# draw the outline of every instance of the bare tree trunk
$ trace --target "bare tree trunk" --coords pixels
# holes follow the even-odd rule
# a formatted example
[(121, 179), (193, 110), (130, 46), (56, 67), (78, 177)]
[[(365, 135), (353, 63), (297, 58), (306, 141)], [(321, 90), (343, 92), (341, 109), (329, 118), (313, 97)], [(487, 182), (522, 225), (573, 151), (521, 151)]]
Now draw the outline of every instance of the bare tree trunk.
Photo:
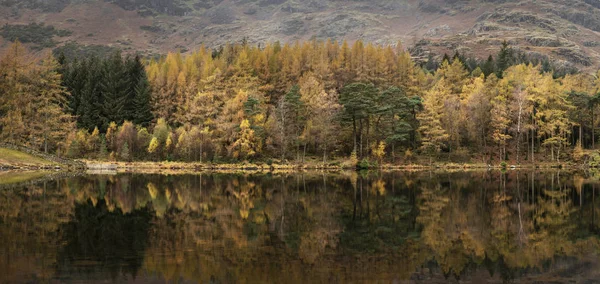
[(594, 116), (594, 107), (592, 107), (591, 123), (592, 141), (592, 149), (595, 149), (595, 133)]
[(362, 159), (363, 155), (363, 124), (362, 119), (361, 118), (359, 131), (360, 137), (360, 155), (359, 155)]
[(198, 159), (200, 163), (202, 163), (203, 151), (203, 142), (202, 140), (204, 139), (202, 139), (200, 145), (200, 150), (199, 157)]
[(533, 118), (533, 113), (532, 115), (532, 124), (533, 126), (531, 132), (531, 161), (534, 165), (535, 163), (535, 121)]
[(519, 99), (518, 103), (519, 105), (518, 116), (517, 129), (516, 150), (516, 158), (517, 164), (520, 164), (520, 151), (521, 131), (521, 124), (523, 107), (524, 101), (524, 97), (523, 93), (519, 90)]
[(306, 151), (307, 147), (307, 143), (305, 141), (304, 146), (302, 159), (302, 163), (306, 162), (305, 161)]
[(354, 142), (353, 151), (356, 155), (357, 153), (357, 131), (356, 120), (357, 119), (353, 118), (353, 138)]
[(583, 148), (583, 136), (582, 134), (583, 122), (582, 122), (579, 127), (579, 144), (580, 142)]
[(326, 162), (326, 159), (327, 155), (326, 157), (327, 149), (327, 143), (324, 143), (323, 159), (323, 163), (325, 166)]

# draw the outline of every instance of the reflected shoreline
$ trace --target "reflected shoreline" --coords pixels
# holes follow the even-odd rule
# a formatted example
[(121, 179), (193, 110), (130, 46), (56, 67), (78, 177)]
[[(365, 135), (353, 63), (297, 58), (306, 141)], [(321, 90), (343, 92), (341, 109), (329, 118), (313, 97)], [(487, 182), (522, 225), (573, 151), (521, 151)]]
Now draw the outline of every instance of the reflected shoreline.
[(136, 174), (126, 173), (83, 175), (17, 187), (0, 191), (0, 237), (6, 240), (0, 250), (0, 278), (9, 281), (106, 281), (159, 280), (201, 282), (275, 282), (286, 280), (294, 282), (356, 282), (387, 281), (434, 282), (456, 281), (529, 282), (594, 280), (600, 278), (599, 202), (596, 197), (600, 188), (600, 178), (592, 172), (537, 171), (409, 172), (388, 171), (366, 172), (342, 171), (336, 172), (309, 171), (290, 173), (248, 173)]

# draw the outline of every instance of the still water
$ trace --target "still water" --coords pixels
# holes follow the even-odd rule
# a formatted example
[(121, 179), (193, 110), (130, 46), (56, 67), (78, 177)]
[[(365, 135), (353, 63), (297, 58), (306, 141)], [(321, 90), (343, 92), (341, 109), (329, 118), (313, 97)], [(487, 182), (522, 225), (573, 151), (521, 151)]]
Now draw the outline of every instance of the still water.
[(600, 283), (600, 182), (590, 173), (493, 171), (455, 173), (407, 172), (361, 173), (356, 172), (273, 174), (223, 174), (215, 173), (168, 175), (143, 174), (87, 175), (0, 190), (0, 282), (67, 283), (97, 282), (174, 283), (443, 283), (451, 282), (490, 283), (516, 282), (521, 283)]

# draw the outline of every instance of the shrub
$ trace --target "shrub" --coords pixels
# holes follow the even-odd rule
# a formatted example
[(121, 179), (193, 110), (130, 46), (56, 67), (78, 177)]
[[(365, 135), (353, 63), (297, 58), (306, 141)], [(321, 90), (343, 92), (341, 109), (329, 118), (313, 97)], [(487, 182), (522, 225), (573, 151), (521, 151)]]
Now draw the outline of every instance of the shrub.
[(360, 169), (367, 169), (371, 167), (371, 166), (368, 160), (365, 158), (366, 159), (363, 159), (357, 164), (357, 168)]
[(5, 24), (0, 30), (0, 35), (9, 41), (14, 41), (18, 40), (24, 43), (33, 43), (39, 48), (47, 48), (56, 46), (57, 43), (53, 40), (53, 36), (65, 37), (71, 35), (72, 31), (57, 29), (52, 25), (47, 26), (43, 24), (32, 23), (28, 25), (13, 25)]

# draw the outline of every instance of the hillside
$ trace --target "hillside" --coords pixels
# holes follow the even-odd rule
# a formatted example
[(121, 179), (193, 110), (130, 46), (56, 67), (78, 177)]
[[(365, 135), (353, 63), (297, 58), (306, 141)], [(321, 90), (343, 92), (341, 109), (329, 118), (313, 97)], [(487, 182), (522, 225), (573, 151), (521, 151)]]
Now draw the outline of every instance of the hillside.
[[(536, 1), (486, 0), (470, 1), (448, 0), (382, 0), (366, 1), (233, 0), (44, 0), (0, 0), (1, 47), (14, 38), (27, 39), (29, 45), (40, 50), (55, 48), (69, 43), (68, 50), (83, 53), (92, 50), (105, 52), (117, 47), (126, 51), (140, 51), (146, 54), (160, 54), (174, 50), (191, 50), (203, 44), (212, 47), (245, 39), (253, 44), (277, 40), (287, 42), (311, 39), (346, 39), (352, 41), (358, 39), (379, 43), (395, 43), (399, 40), (412, 51), (413, 57), (425, 61), (430, 53), (437, 55), (457, 51), (482, 58), (495, 53), (504, 39), (528, 53), (548, 56), (562, 64), (572, 64), (586, 71), (596, 70), (600, 63), (600, 0), (556, 0)], [(45, 25), (28, 25), (32, 23)]]

